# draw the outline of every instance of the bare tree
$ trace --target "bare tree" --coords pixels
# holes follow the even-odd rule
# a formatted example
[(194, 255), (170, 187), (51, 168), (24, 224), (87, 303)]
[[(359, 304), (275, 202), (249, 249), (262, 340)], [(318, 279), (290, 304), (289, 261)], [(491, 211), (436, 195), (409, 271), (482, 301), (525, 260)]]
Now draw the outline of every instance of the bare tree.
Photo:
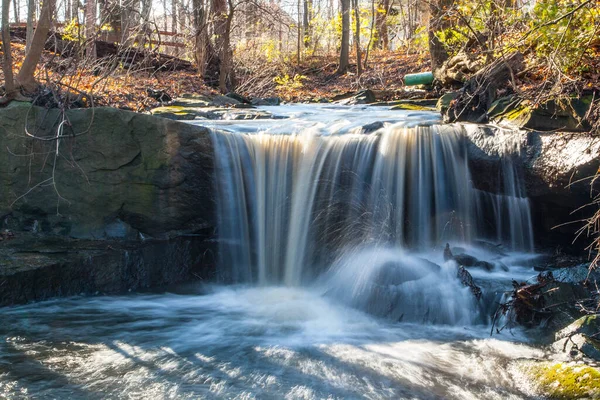
[(454, 0), (434, 0), (429, 3), (430, 9), (430, 17), (428, 27), (429, 46), (432, 69), (434, 72), (439, 69), (448, 58), (448, 54), (443, 44), (440, 40), (437, 35), (438, 32), (443, 31), (448, 25), (446, 12), (452, 4)]
[(4, 99), (11, 99), (15, 94), (16, 89), (13, 76), (12, 63), (11, 45), (9, 21), (9, 16), (10, 0), (2, 0), (2, 18), (1, 16), (2, 27), (3, 60), (3, 70), (5, 78), (5, 95)]
[(36, 4), (35, 5), (35, 0), (28, 0), (27, 18), (26, 35), (26, 54), (30, 50), (34, 32), (34, 20)]
[(349, 50), (350, 28), (350, 0), (340, 0), (342, 13), (342, 33), (340, 51), (340, 59), (338, 69), (338, 73), (346, 73), (349, 65)]
[(205, 7), (206, 5), (204, 0), (193, 0), (192, 4), (193, 8), (194, 38), (195, 49), (194, 54), (199, 76), (204, 77), (209, 59), (212, 55), (212, 48), (208, 33), (207, 15)]
[(85, 17), (85, 25), (86, 47), (86, 56), (89, 61), (92, 61), (96, 59), (96, 46), (95, 42), (96, 30), (96, 0), (86, 0)]
[(45, 0), (42, 5), (39, 20), (32, 39), (30, 49), (27, 53), (16, 79), (17, 84), (26, 92), (34, 92), (38, 86), (34, 75), (45, 45), (50, 30), (55, 9), (55, 0)]
[(312, 32), (311, 27), (313, 8), (313, 0), (304, 0), (303, 3), (304, 8), (303, 13), (303, 39), (304, 47), (307, 48), (310, 46), (312, 38)]
[(358, 76), (362, 75), (361, 53), (360, 44), (360, 19), (359, 0), (353, 0), (354, 11), (355, 15), (355, 45), (356, 51), (357, 73)]
[(13, 0), (13, 4), (14, 18), (15, 23), (19, 23), (20, 21), (20, 17), (19, 13), (20, 9), (20, 2), (17, 0)]
[(380, 0), (374, 13), (376, 32), (374, 44), (374, 47), (378, 48), (387, 49), (389, 48), (389, 40), (387, 18), (389, 12), (390, 6), (390, 0)]

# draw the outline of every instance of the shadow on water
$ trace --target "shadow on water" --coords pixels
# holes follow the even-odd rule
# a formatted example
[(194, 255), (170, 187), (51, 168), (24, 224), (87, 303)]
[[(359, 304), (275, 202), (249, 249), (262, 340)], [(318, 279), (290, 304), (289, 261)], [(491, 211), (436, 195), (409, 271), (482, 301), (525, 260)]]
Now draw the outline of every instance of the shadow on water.
[[(470, 341), (482, 339), (487, 335), (473, 326), (468, 332), (461, 328), (411, 324), (391, 324), (337, 304), (313, 293), (289, 288), (236, 288), (211, 289), (203, 295), (135, 295), (116, 297), (62, 299), (30, 305), (0, 309), (1, 327), (0, 365), (4, 365), (5, 375), (0, 374), (0, 388), (11, 381), (18, 381), (18, 387), (39, 398), (159, 398), (164, 397), (187, 398), (284, 398), (402, 398), (458, 398), (447, 391), (457, 386), (475, 394), (485, 389), (488, 394), (522, 396), (505, 378), (496, 387), (490, 379), (469, 376), (451, 366), (464, 360), (485, 358), (485, 354), (469, 345)], [(7, 397), (19, 398), (16, 387)], [(457, 353), (464, 353), (464, 358), (456, 358)]]

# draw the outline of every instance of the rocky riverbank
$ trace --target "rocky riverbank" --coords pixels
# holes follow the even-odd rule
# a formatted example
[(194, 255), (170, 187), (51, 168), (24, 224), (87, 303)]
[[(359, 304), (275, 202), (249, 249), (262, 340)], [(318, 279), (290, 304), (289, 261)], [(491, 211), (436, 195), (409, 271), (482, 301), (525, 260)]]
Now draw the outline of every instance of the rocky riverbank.
[(208, 129), (150, 116), (108, 108), (74, 110), (63, 114), (57, 109), (46, 110), (26, 103), (14, 103), (0, 110), (0, 219), (0, 230), (11, 233), (0, 240), (0, 305), (44, 299), (49, 297), (82, 293), (114, 293), (211, 276), (214, 266), (213, 258), (204, 254), (211, 248), (214, 225), (212, 190), (212, 148)]
[[(1, 228), (18, 236), (26, 234), (35, 248), (35, 238), (51, 237), (58, 242), (64, 240), (64, 247), (87, 247), (72, 240), (90, 241), (90, 249), (97, 250), (100, 242), (115, 249), (114, 243), (128, 243), (125, 248), (154, 246), (157, 241), (164, 241), (158, 247), (176, 243), (181, 237), (210, 242), (214, 234), (213, 153), (209, 130), (200, 126), (172, 121), (185, 114), (183, 119), (244, 118), (273, 118), (277, 116), (256, 107), (237, 95), (216, 97), (190, 96), (177, 100), (170, 106), (178, 109), (156, 109), (153, 116), (106, 108), (72, 110), (65, 114), (15, 102), (0, 111), (0, 147), (7, 150), (0, 156), (0, 206)], [(577, 225), (562, 225), (576, 218), (571, 213), (589, 200), (590, 186), (585, 179), (598, 169), (600, 162), (600, 139), (576, 133), (547, 133), (494, 127), (486, 125), (464, 125), (468, 156), (474, 184), (478, 189), (493, 193), (502, 190), (503, 178), (500, 173), (503, 157), (512, 157), (525, 179), (526, 189), (531, 201), (539, 249), (569, 255), (581, 254), (584, 241), (574, 248), (570, 246)], [(365, 91), (342, 96), (337, 101), (344, 104), (381, 104), (373, 93)], [(435, 99), (397, 101), (392, 105), (398, 109), (432, 109)], [(7, 238), (1, 244), (13, 260), (21, 251), (11, 253), (14, 241)], [(264, 99), (260, 104), (278, 104), (274, 99)], [(207, 272), (198, 275), (208, 276), (213, 265), (206, 265)], [(57, 154), (56, 147), (58, 133), (61, 137)], [(367, 130), (374, 133), (381, 125)], [(67, 263), (75, 262), (70, 255)]]

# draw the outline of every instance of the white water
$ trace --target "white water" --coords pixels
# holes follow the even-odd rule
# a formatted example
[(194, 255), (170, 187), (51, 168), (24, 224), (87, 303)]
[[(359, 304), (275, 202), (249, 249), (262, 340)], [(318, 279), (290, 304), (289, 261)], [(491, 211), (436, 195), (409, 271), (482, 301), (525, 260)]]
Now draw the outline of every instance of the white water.
[[(393, 247), (415, 250), (441, 250), (447, 242), (470, 242), (476, 238), (490, 238), (504, 244), (510, 250), (533, 251), (533, 238), (529, 205), (519, 181), (517, 171), (510, 158), (519, 150), (506, 139), (502, 172), (503, 192), (496, 194), (483, 193), (472, 187), (463, 128), (459, 126), (440, 125), (435, 113), (409, 113), (373, 108), (362, 110), (345, 107), (290, 108), (291, 120), (275, 120), (266, 124), (256, 123), (241, 127), (221, 122), (213, 134), (215, 148), (218, 221), (222, 275), (225, 281), (296, 286), (312, 281), (350, 248)], [(361, 126), (375, 121), (386, 121), (385, 126), (374, 133), (362, 134)]]
[[(287, 120), (210, 122), (222, 131), (213, 135), (216, 150), (221, 276), (224, 281), (245, 284), (230, 286), (190, 286), (177, 293), (62, 299), (0, 310), (0, 398), (140, 399), (185, 398), (224, 399), (519, 399), (537, 396), (518, 360), (542, 358), (546, 355), (519, 330), (506, 330), (490, 339), (490, 313), (513, 279), (526, 280), (537, 274), (524, 262), (531, 258), (532, 240), (528, 201), (519, 187), (517, 169), (506, 159), (504, 193), (491, 195), (472, 189), (460, 127), (440, 127), (434, 113), (406, 113), (366, 107), (290, 106), (269, 109), (291, 117)], [(490, 273), (473, 267), (470, 271), (485, 293), (480, 302), (456, 279), (456, 263), (443, 261), (442, 250), (446, 242), (496, 266)], [(361, 125), (384, 120), (388, 126), (369, 136), (359, 132)], [(475, 241), (481, 237), (504, 244), (499, 247)]]
[(12, 399), (227, 399), (522, 399), (534, 394), (519, 366), (518, 358), (543, 358), (543, 351), (515, 342), (524, 339), (518, 332), (501, 334), (489, 339), (488, 330), (480, 327), (398, 324), (375, 318), (332, 301), (312, 289), (221, 287), (202, 295), (136, 295), (113, 297), (64, 299), (0, 310), (0, 396)]

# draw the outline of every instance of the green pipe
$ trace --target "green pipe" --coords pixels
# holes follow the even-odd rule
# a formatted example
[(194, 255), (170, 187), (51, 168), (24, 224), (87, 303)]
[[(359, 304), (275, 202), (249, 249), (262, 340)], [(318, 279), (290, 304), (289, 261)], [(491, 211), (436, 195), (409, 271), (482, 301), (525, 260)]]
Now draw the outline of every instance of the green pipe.
[(424, 73), (408, 74), (404, 76), (404, 81), (406, 86), (424, 85), (428, 85), (433, 83), (434, 77), (432, 72), (422, 72)]

